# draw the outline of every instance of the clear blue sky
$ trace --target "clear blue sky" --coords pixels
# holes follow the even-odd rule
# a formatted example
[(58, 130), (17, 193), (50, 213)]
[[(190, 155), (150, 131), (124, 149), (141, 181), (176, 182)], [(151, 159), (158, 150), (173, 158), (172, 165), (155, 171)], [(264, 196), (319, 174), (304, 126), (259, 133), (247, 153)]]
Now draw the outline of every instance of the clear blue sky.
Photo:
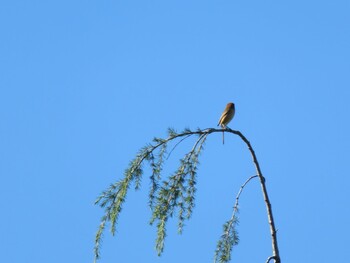
[[(350, 257), (349, 155), (350, 47), (350, 5), (349, 1), (121, 1), (116, 0), (98, 1), (21, 1), (14, 0), (0, 2), (0, 158), (1, 188), (0, 247), (2, 263), (92, 262), (94, 238), (103, 211), (93, 204), (96, 197), (110, 184), (121, 178), (124, 170), (137, 151), (155, 136), (164, 137), (169, 126), (178, 129), (215, 127), (222, 111), (229, 100), (236, 103), (236, 115), (229, 127), (242, 131), (254, 146), (265, 177), (275, 216), (282, 262), (347, 262)], [(147, 206), (148, 174), (144, 176), (142, 190), (130, 192), (121, 215), (116, 237), (105, 232), (101, 262), (212, 262), (215, 247), (224, 222), (230, 217), (235, 196), (241, 184), (255, 172), (249, 153), (237, 136), (227, 136), (225, 145), (221, 145), (221, 134), (213, 134), (207, 141), (198, 175), (197, 205), (191, 220), (187, 222), (183, 235), (176, 235), (176, 221), (170, 221), (164, 254), (159, 259), (154, 248), (156, 229), (148, 225), (150, 212)], [(233, 263), (265, 262), (271, 251), (268, 224), (259, 184), (253, 180), (241, 197), (239, 230), (241, 242), (233, 251)], [(172, 172), (178, 160), (171, 158), (165, 178)], [(178, 147), (180, 153), (186, 149)]]

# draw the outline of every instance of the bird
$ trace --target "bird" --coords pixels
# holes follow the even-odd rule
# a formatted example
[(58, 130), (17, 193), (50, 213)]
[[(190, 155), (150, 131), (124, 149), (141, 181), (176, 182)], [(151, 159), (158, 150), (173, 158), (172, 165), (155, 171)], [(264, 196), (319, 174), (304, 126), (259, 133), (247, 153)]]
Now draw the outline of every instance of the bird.
[[(220, 118), (217, 126), (221, 125), (220, 126), (225, 129), (227, 128), (227, 124), (232, 120), (235, 114), (235, 104), (231, 102), (227, 104), (225, 109), (222, 114)], [(224, 143), (224, 131), (223, 133), (223, 145)]]

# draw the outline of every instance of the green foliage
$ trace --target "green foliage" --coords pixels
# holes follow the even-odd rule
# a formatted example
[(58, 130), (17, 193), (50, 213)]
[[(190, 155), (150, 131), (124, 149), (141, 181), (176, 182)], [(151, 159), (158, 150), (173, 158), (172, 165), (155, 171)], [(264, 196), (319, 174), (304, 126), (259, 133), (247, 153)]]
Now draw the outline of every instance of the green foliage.
[(157, 220), (158, 235), (156, 241), (156, 248), (159, 255), (162, 253), (164, 247), (164, 243), (166, 222), (169, 217), (173, 217), (174, 213), (178, 210), (178, 232), (182, 233), (185, 219), (189, 219), (192, 213), (194, 206), (196, 187), (196, 177), (197, 167), (199, 163), (198, 158), (206, 138), (204, 135), (199, 138), (197, 142), (190, 152), (185, 155), (180, 161), (180, 165), (174, 174), (170, 176), (168, 181), (163, 181), (162, 185), (157, 194), (156, 203), (154, 207), (151, 221), (151, 225)]
[[(199, 164), (199, 156), (203, 149), (204, 144), (208, 135), (214, 132), (229, 132), (238, 135), (246, 144), (252, 156), (257, 173), (246, 180), (239, 190), (236, 200), (232, 217), (223, 225), (223, 233), (218, 241), (215, 253), (214, 262), (225, 263), (231, 261), (231, 254), (233, 247), (238, 244), (239, 240), (237, 231), (238, 219), (236, 215), (238, 212), (238, 202), (243, 189), (251, 179), (259, 177), (262, 187), (265, 203), (267, 207), (270, 227), (272, 233), (273, 249), (273, 256), (269, 257), (268, 261), (274, 258), (276, 262), (280, 262), (279, 254), (277, 245), (276, 234), (272, 213), (265, 185), (265, 180), (261, 173), (259, 164), (253, 149), (248, 141), (241, 132), (232, 130), (228, 128), (224, 129), (216, 129), (210, 128), (203, 130), (198, 129), (194, 132), (187, 128), (178, 134), (174, 129), (168, 128), (168, 139), (156, 138), (153, 139), (153, 144), (149, 144), (142, 148), (131, 162), (125, 171), (123, 179), (113, 184), (99, 196), (95, 203), (104, 208), (105, 213), (101, 219), (101, 222), (95, 237), (95, 262), (100, 256), (100, 249), (104, 231), (108, 222), (110, 225), (110, 231), (114, 236), (119, 216), (126, 198), (126, 196), (131, 184), (134, 183), (135, 190), (140, 188), (142, 179), (144, 163), (148, 163), (151, 169), (149, 199), (149, 203), (152, 213), (150, 224), (156, 223), (157, 230), (156, 249), (159, 255), (163, 253), (166, 234), (167, 220), (177, 214), (178, 220), (178, 233), (182, 233), (185, 221), (191, 217), (195, 205), (196, 183), (197, 168)], [(191, 150), (181, 158), (179, 166), (173, 174), (171, 174), (167, 180), (162, 180), (163, 167), (164, 163), (179, 144), (192, 135), (198, 136)], [(174, 146), (168, 153), (169, 144)]]
[(237, 245), (239, 241), (239, 239), (238, 234), (236, 230), (236, 226), (238, 223), (238, 219), (234, 214), (231, 219), (224, 224), (223, 229), (223, 233), (220, 239), (217, 244), (217, 247), (215, 253), (214, 262), (225, 263), (230, 261), (231, 259), (231, 254), (233, 246)]
[(95, 241), (95, 262), (100, 256), (100, 250), (102, 235), (106, 225), (107, 221), (111, 223), (111, 232), (113, 236), (115, 234), (116, 226), (120, 212), (121, 212), (123, 203), (125, 202), (126, 196), (131, 182), (134, 181), (136, 190), (140, 187), (142, 174), (143, 172), (142, 167), (142, 163), (145, 159), (149, 159), (152, 147), (148, 146), (141, 149), (141, 150), (137, 155), (135, 159), (130, 162), (129, 167), (125, 170), (124, 175), (124, 179), (119, 181), (112, 185), (99, 196), (95, 202), (95, 204), (99, 204), (103, 208), (105, 209), (105, 215), (102, 217), (100, 226), (96, 234)]
[(253, 179), (258, 177), (258, 175), (254, 175), (249, 177), (241, 187), (236, 197), (235, 206), (234, 204), (233, 213), (231, 219), (226, 222), (223, 227), (223, 233), (220, 239), (217, 244), (217, 247), (215, 253), (214, 262), (218, 262), (222, 263), (229, 262), (231, 258), (231, 254), (233, 247), (238, 244), (239, 240), (238, 234), (236, 230), (236, 226), (238, 225), (238, 220), (237, 215), (239, 211), (239, 199), (245, 186)]
[[(150, 165), (152, 172), (150, 176), (151, 185), (149, 193), (149, 205), (152, 210), (151, 225), (157, 220), (157, 231), (156, 248), (160, 256), (163, 251), (166, 234), (166, 223), (169, 217), (172, 217), (177, 211), (178, 219), (178, 229), (180, 234), (182, 232), (185, 220), (190, 218), (193, 210), (196, 190), (196, 177), (197, 167), (199, 163), (198, 159), (208, 134), (198, 130), (194, 132), (189, 129), (185, 129), (182, 133), (177, 133), (174, 129), (168, 128), (168, 139), (156, 138), (152, 139), (154, 144), (150, 144), (141, 149), (135, 158), (130, 162), (129, 167), (125, 170), (123, 179), (113, 184), (99, 196), (95, 203), (105, 209), (105, 214), (101, 219), (101, 223), (96, 234), (95, 241), (95, 261), (100, 257), (100, 250), (103, 233), (108, 222), (111, 226), (111, 232), (114, 236), (119, 216), (129, 188), (133, 182), (136, 190), (140, 188), (143, 171), (143, 165), (145, 161)], [(173, 147), (168, 156), (172, 152), (181, 141), (197, 133), (199, 136), (192, 149), (181, 159), (179, 168), (168, 179), (161, 182), (161, 175), (169, 142), (179, 138), (184, 137)]]
[(152, 152), (149, 161), (150, 165), (152, 169), (152, 173), (150, 177), (151, 183), (151, 188), (149, 194), (149, 205), (152, 210), (154, 206), (154, 201), (156, 192), (158, 191), (159, 186), (159, 182), (161, 179), (161, 173), (163, 168), (164, 158), (167, 148), (167, 144), (163, 139), (155, 138), (154, 137), (154, 142), (158, 143), (162, 143), (159, 151), (155, 157), (153, 153)]

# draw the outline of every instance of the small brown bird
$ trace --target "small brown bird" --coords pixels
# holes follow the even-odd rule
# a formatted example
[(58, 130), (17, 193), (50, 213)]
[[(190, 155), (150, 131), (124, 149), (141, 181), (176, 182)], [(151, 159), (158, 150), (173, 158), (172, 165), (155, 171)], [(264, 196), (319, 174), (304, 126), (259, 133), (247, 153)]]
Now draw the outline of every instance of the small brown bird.
[[(219, 126), (219, 124), (222, 128), (226, 129), (227, 125), (233, 118), (235, 114), (235, 107), (234, 103), (231, 102), (227, 104), (225, 109), (222, 114), (220, 118), (217, 126)], [(224, 143), (224, 131), (223, 133), (223, 145)]]

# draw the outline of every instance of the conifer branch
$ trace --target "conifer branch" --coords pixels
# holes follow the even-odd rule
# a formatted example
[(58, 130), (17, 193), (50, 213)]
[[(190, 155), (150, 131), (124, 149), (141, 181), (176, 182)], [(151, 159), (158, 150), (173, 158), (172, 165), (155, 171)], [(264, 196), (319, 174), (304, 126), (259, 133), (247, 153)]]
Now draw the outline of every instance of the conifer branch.
[(255, 175), (248, 178), (245, 182), (240, 188), (236, 197), (232, 215), (230, 219), (225, 223), (223, 228), (224, 232), (218, 242), (216, 251), (215, 252), (214, 262), (219, 262), (221, 263), (225, 262), (229, 262), (231, 258), (231, 254), (233, 246), (237, 245), (239, 241), (239, 237), (236, 230), (236, 226), (239, 221), (237, 215), (239, 211), (239, 199), (245, 186), (254, 178), (259, 176)]
[[(113, 184), (97, 198), (96, 203), (106, 210), (95, 237), (95, 262), (100, 256), (100, 251), (103, 234), (107, 223), (110, 223), (110, 228), (113, 235), (115, 234), (116, 226), (131, 183), (135, 183), (135, 190), (139, 189), (143, 172), (143, 164), (146, 162), (151, 166), (152, 172), (150, 176), (151, 184), (149, 195), (149, 204), (152, 211), (151, 224), (157, 221), (157, 231), (156, 248), (160, 256), (163, 251), (166, 234), (166, 224), (168, 219), (177, 213), (178, 217), (178, 232), (182, 233), (184, 221), (191, 217), (195, 203), (196, 183), (197, 168), (199, 164), (199, 156), (203, 149), (204, 144), (209, 134), (217, 132), (228, 132), (239, 136), (246, 144), (252, 156), (253, 162), (256, 168), (257, 175), (250, 177), (241, 187), (236, 198), (233, 214), (230, 220), (225, 223), (224, 228), (224, 233), (216, 248), (221, 248), (221, 251), (216, 250), (216, 258), (220, 258), (220, 262), (229, 262), (230, 256), (233, 245), (237, 244), (239, 239), (235, 227), (238, 222), (237, 214), (238, 210), (238, 201), (243, 189), (248, 182), (255, 177), (259, 177), (265, 203), (267, 208), (268, 218), (272, 239), (272, 249), (273, 255), (268, 260), (274, 259), (276, 263), (280, 263), (280, 259), (278, 250), (276, 232), (272, 211), (265, 184), (265, 179), (262, 174), (254, 151), (250, 143), (242, 133), (229, 128), (223, 129), (218, 129), (208, 128), (203, 130), (198, 129), (194, 131), (187, 129), (178, 134), (174, 129), (168, 129), (168, 135), (167, 139), (157, 138), (152, 139), (154, 144), (150, 144), (141, 149), (134, 159), (130, 162), (129, 167), (125, 170), (123, 179)], [(180, 165), (173, 175), (160, 183), (164, 161), (168, 159), (170, 155), (180, 143), (193, 135), (199, 135), (192, 148), (180, 161)], [(168, 145), (178, 139), (180, 139), (171, 150), (166, 159)]]

